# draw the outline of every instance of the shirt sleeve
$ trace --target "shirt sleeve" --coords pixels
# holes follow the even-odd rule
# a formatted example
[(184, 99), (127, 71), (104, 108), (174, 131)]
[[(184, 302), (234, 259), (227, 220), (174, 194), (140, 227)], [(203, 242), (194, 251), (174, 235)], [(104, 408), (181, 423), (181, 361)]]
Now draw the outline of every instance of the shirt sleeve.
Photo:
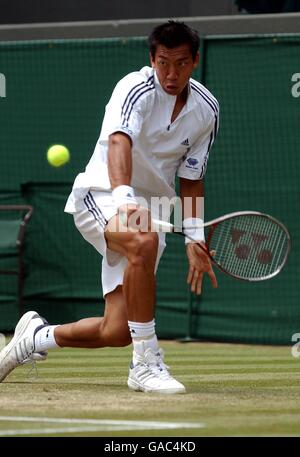
[(200, 136), (192, 146), (188, 148), (182, 162), (179, 166), (177, 172), (177, 176), (180, 177), (192, 180), (199, 180), (203, 178), (206, 172), (209, 155), (209, 152), (216, 137), (218, 131), (219, 123), (219, 116), (218, 111), (216, 111), (212, 120), (204, 134)]
[(100, 135), (100, 143), (107, 143), (109, 135), (118, 131), (126, 133), (131, 139), (133, 143), (141, 130), (146, 109), (146, 96), (150, 91), (154, 89), (153, 80), (146, 80), (136, 76), (127, 75), (127, 77), (123, 78), (116, 86), (112, 94), (111, 98), (106, 107), (105, 114)]

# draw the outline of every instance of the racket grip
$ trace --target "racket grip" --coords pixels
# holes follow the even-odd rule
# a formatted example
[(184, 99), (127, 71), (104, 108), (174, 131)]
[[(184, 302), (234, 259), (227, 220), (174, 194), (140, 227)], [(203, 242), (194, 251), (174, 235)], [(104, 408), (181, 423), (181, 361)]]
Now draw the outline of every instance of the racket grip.
[(203, 219), (194, 217), (190, 217), (183, 220), (183, 230), (186, 236), (185, 239), (185, 244), (191, 243), (197, 241), (205, 241), (205, 237), (203, 223)]

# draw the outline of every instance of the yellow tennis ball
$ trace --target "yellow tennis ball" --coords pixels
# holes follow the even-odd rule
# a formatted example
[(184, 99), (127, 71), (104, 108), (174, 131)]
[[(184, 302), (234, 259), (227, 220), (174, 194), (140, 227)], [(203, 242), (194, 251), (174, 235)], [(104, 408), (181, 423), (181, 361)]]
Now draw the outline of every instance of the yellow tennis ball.
[(66, 147), (62, 145), (53, 145), (48, 149), (47, 154), (47, 159), (50, 164), (51, 165), (55, 167), (59, 167), (67, 163), (70, 159), (70, 153), (67, 147)]

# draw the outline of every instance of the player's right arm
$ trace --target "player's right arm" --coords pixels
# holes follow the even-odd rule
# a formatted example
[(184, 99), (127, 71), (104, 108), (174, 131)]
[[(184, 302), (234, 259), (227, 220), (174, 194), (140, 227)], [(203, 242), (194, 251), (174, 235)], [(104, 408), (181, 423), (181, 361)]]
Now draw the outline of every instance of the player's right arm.
[(129, 136), (121, 132), (115, 132), (109, 136), (108, 153), (108, 169), (109, 177), (112, 189), (112, 192), (120, 219), (121, 224), (130, 227), (133, 231), (137, 230), (148, 231), (151, 224), (150, 212), (145, 208), (139, 206), (134, 194), (134, 190), (131, 186), (132, 166), (132, 143)]
[(146, 78), (138, 73), (132, 73), (123, 78), (117, 85), (107, 106), (101, 132), (100, 139), (108, 144), (108, 173), (116, 208), (119, 214), (125, 214), (124, 220), (133, 212), (137, 209), (137, 200), (135, 199), (134, 190), (131, 186), (132, 170), (132, 145), (140, 134), (145, 114), (147, 113), (147, 96), (154, 88), (151, 77)]
[(122, 132), (115, 132), (109, 136), (108, 149), (108, 170), (112, 191), (118, 207), (118, 213), (122, 215), (122, 222), (127, 221), (131, 214), (136, 210), (138, 206), (134, 196), (134, 190), (130, 187), (131, 183), (132, 169), (132, 142), (130, 137)]
[(110, 181), (112, 190), (121, 185), (126, 185), (130, 186), (132, 173), (132, 144), (131, 140), (129, 136), (121, 132), (115, 132), (109, 136), (108, 151), (108, 169)]

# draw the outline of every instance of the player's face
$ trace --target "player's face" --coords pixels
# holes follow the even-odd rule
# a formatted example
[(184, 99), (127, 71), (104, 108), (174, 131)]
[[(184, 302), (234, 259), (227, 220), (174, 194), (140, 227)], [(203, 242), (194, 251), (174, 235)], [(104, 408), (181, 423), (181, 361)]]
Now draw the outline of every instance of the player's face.
[(175, 48), (167, 48), (161, 44), (157, 46), (155, 57), (150, 56), (152, 66), (156, 71), (157, 76), (162, 87), (168, 94), (175, 96), (179, 96), (186, 86), (193, 71), (197, 66), (199, 62), (199, 55), (198, 53), (194, 61), (193, 59), (190, 48), (188, 44), (185, 44)]

